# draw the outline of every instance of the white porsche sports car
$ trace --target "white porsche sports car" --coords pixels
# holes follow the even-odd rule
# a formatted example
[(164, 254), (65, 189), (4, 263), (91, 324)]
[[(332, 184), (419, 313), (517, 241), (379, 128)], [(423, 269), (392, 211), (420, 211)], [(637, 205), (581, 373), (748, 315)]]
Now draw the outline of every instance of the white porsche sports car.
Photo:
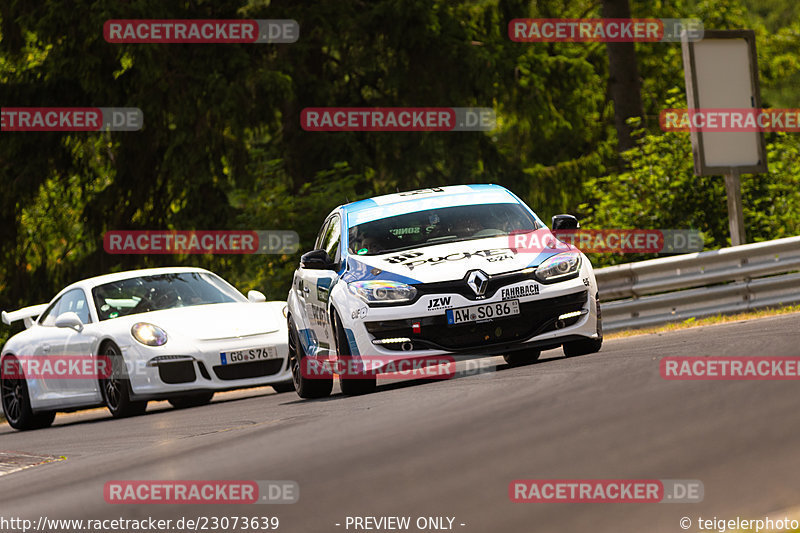
[[(558, 241), (530, 208), (504, 187), (492, 185), (460, 185), (398, 193), (355, 202), (334, 209), (323, 222), (314, 250), (303, 255), (288, 297), (289, 355), (296, 392), (303, 398), (322, 397), (331, 393), (333, 374), (337, 374), (344, 394), (361, 394), (373, 391), (382, 368), (397, 367), (398, 360), (421, 360), (455, 354), (486, 356), (502, 354), (511, 366), (536, 361), (542, 350), (562, 346), (566, 356), (598, 352), (603, 342), (598, 289), (591, 264), (576, 247)], [(575, 229), (579, 224), (571, 215), (557, 215), (553, 220), (554, 229)], [(317, 374), (307, 371), (311, 362), (331, 370)], [(335, 365), (344, 359), (347, 365)]]
[[(4, 413), (10, 425), (17, 429), (31, 429), (50, 426), (56, 412), (105, 405), (115, 418), (143, 414), (149, 400), (168, 400), (174, 407), (189, 407), (209, 403), (216, 391), (270, 384), (279, 393), (294, 388), (287, 362), (286, 303), (278, 301), (268, 302), (259, 291), (250, 291), (247, 298), (217, 275), (199, 268), (156, 268), (104, 275), (77, 282), (65, 288), (49, 303), (1, 314), (5, 324), (24, 319), (27, 329), (11, 337), (3, 348), (0, 365), (0, 386)], [(107, 373), (67, 375), (79, 366), (62, 365), (65, 375), (54, 372), (59, 359), (81, 357), (109, 364)]]

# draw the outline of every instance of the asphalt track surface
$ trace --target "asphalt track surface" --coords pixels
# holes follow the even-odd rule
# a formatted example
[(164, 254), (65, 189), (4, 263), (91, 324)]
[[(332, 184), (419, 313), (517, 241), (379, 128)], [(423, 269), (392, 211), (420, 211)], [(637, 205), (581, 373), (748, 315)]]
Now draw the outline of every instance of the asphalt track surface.
[[(678, 532), (681, 517), (690, 517), (697, 532), (696, 518), (756, 518), (800, 504), (800, 394), (797, 381), (665, 381), (659, 376), (659, 358), (670, 355), (800, 355), (800, 313), (774, 317), (607, 341), (601, 353), (566, 360), (559, 350), (545, 352), (539, 364), (509, 369), (499, 357), (486, 360), (493, 372), (441, 381), (379, 387), (379, 393), (360, 397), (333, 396), (321, 401), (300, 401), (294, 393), (275, 394), (269, 388), (219, 395), (210, 406), (174, 411), (164, 403), (152, 404), (144, 417), (113, 421), (103, 409), (59, 415), (52, 429), (19, 433), (0, 425), (0, 450), (67, 458), (0, 476), (0, 516), (67, 518), (165, 518), (208, 516), (278, 516), (282, 532), (344, 532), (346, 516), (412, 516), (455, 516), (454, 530), (468, 532)], [(296, 480), (300, 486), (300, 502), (292, 505), (109, 505), (103, 499), (105, 482), (130, 479), (197, 479)], [(507, 493), (510, 481), (520, 478), (698, 479), (704, 483), (705, 501), (692, 504), (616, 503), (510, 503)]]

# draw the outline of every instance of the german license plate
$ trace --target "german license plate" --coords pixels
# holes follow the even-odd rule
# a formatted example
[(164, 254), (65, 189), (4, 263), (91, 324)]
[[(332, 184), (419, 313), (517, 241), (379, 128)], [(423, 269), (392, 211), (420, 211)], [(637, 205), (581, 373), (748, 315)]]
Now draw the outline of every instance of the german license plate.
[(261, 347), (220, 353), (220, 360), (222, 365), (242, 363), (263, 360), (274, 359), (278, 357), (277, 348), (274, 346), (267, 346), (265, 347)]
[(519, 300), (508, 300), (500, 302), (489, 303), (460, 308), (450, 309), (446, 310), (447, 323), (451, 325), (495, 319), (519, 314)]

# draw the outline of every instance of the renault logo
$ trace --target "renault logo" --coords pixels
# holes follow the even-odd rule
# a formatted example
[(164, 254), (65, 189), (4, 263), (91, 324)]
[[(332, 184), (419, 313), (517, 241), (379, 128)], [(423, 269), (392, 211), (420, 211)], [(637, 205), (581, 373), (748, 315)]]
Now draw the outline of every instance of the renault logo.
[(488, 287), (489, 277), (482, 271), (476, 270), (470, 272), (467, 276), (467, 284), (478, 297), (484, 295)]

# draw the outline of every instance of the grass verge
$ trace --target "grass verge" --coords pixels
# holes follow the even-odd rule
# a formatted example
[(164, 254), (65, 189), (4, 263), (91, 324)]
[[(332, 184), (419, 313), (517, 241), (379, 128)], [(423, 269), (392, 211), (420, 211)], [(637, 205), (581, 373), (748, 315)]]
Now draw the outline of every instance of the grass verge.
[(605, 339), (624, 338), (639, 335), (668, 332), (701, 326), (705, 326), (760, 318), (800, 312), (800, 305), (794, 305), (776, 308), (768, 308), (761, 310), (735, 314), (725, 315), (721, 314), (699, 319), (693, 317), (680, 322), (646, 328), (626, 330), (603, 335)]

